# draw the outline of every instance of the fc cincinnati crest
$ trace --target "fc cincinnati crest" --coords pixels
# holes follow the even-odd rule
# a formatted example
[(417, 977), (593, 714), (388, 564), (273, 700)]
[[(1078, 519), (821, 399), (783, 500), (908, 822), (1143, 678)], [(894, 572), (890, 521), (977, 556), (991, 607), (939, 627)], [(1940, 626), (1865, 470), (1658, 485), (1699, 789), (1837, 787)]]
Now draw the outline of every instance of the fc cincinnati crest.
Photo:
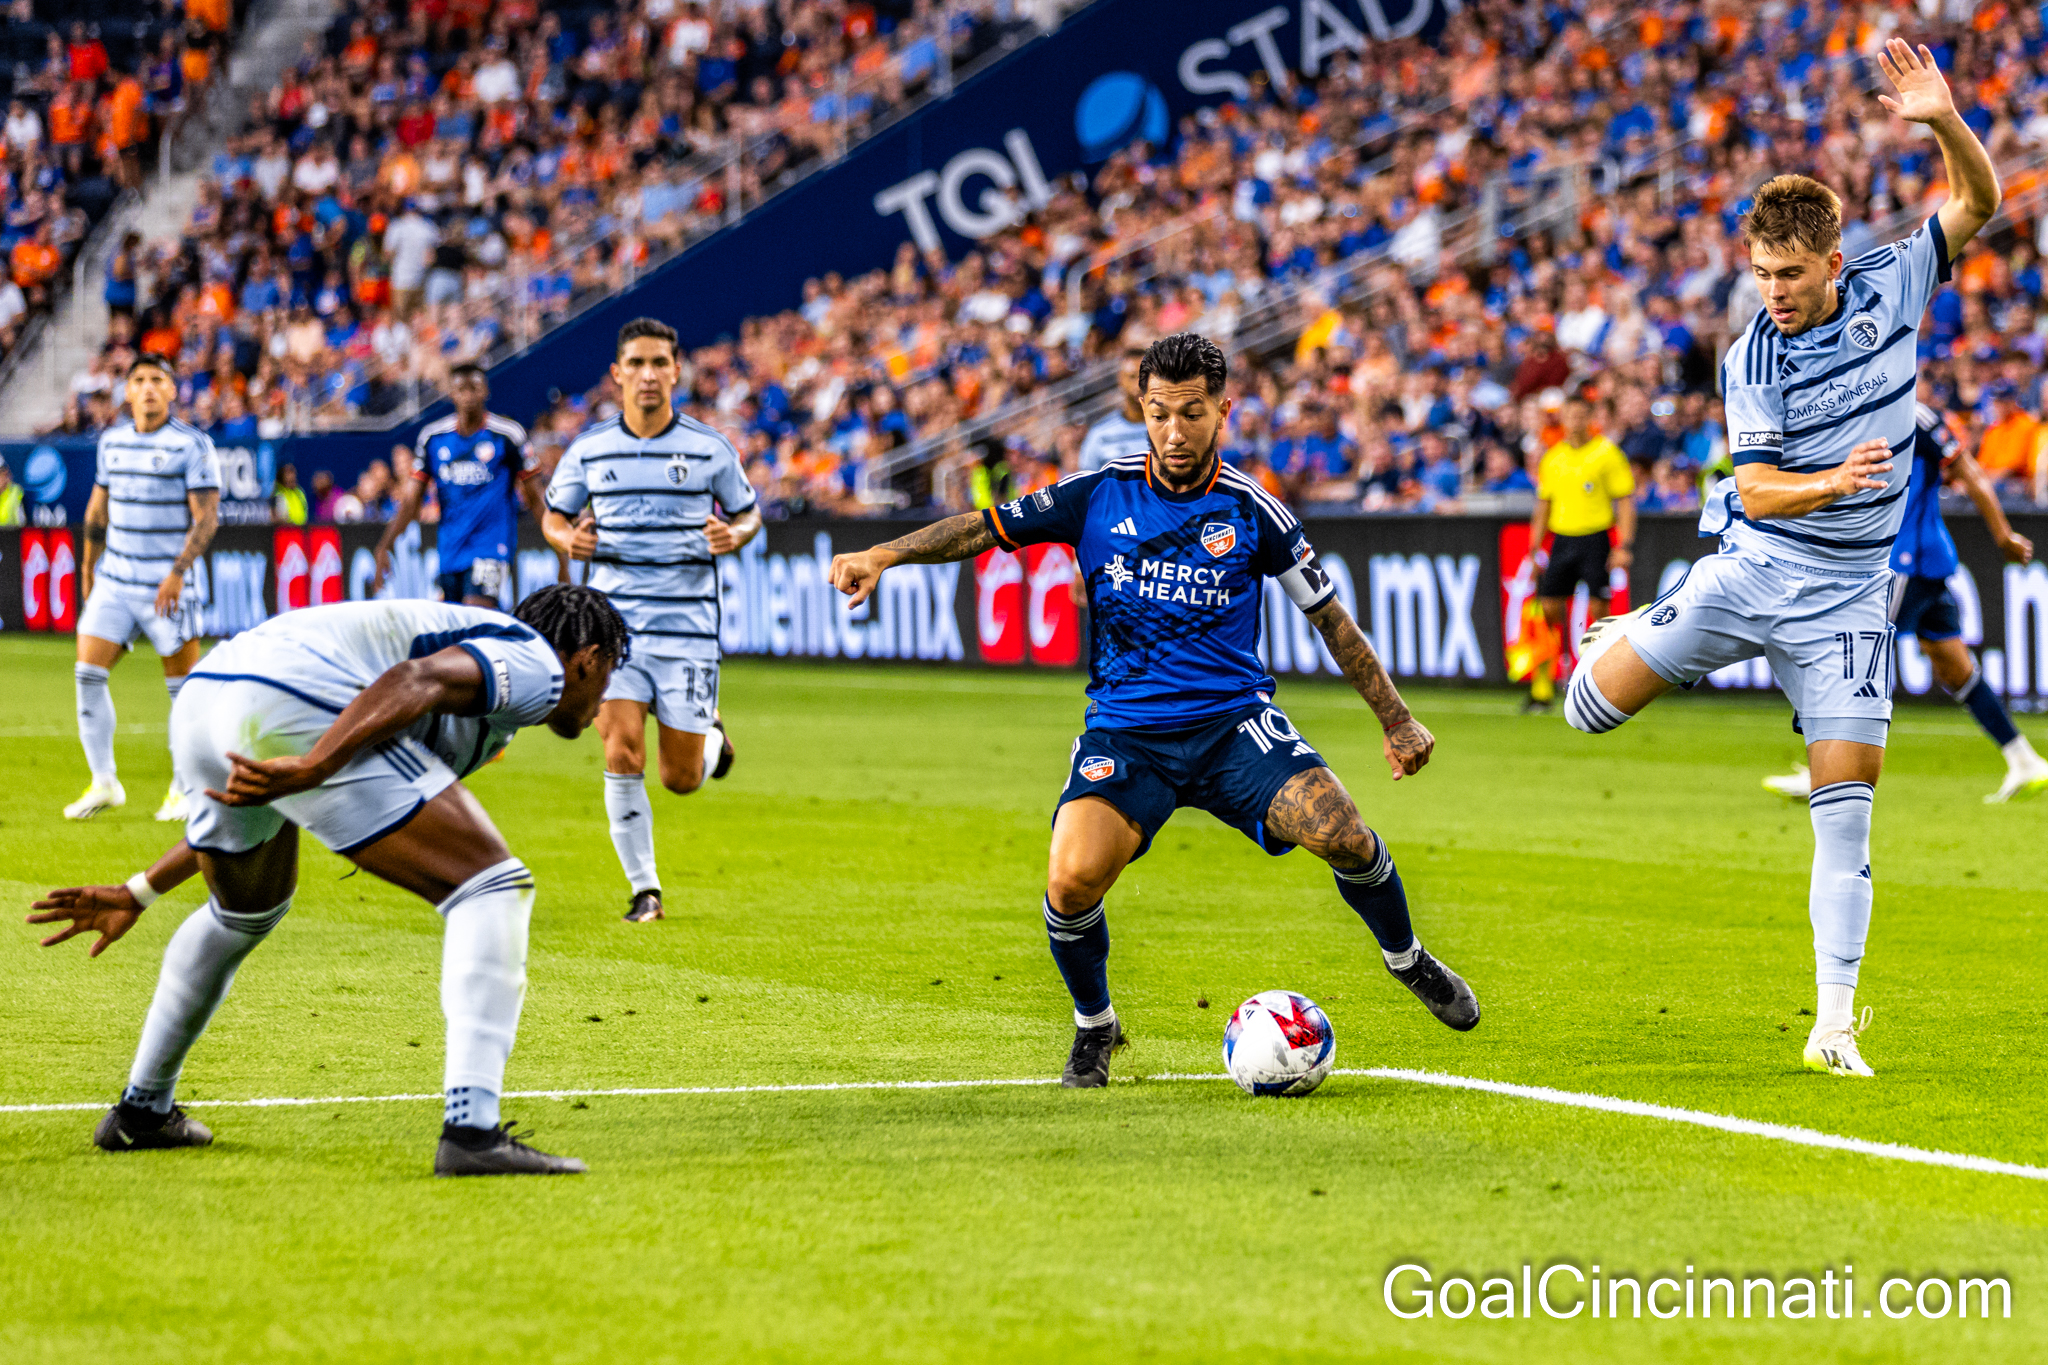
[(1204, 549), (1214, 557), (1221, 557), (1233, 549), (1236, 542), (1236, 530), (1233, 524), (1210, 522), (1205, 524), (1201, 531), (1200, 542)]
[(1113, 774), (1115, 765), (1113, 759), (1103, 756), (1089, 756), (1081, 761), (1078, 770), (1083, 777), (1092, 782), (1098, 782)]
[(1874, 319), (1867, 317), (1859, 317), (1850, 323), (1848, 330), (1849, 339), (1857, 346), (1866, 350), (1874, 350), (1878, 347), (1880, 340), (1879, 326)]

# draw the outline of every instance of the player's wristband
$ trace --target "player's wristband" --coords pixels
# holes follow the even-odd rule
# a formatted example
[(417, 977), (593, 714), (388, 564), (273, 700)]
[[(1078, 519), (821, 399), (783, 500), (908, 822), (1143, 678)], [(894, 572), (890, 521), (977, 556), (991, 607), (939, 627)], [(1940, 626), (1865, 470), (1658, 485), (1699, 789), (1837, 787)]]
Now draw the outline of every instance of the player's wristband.
[(139, 906), (145, 909), (155, 902), (162, 894), (153, 888), (149, 882), (146, 871), (139, 871), (126, 882), (126, 887), (135, 899)]

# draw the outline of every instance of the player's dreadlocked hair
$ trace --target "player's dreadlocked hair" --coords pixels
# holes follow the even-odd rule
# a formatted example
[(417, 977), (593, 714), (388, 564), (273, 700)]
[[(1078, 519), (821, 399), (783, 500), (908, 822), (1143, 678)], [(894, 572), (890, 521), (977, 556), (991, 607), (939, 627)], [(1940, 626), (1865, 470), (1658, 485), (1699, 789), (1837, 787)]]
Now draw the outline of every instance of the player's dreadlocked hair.
[(566, 657), (594, 644), (615, 665), (626, 663), (630, 655), (630, 641), (625, 623), (605, 595), (593, 589), (577, 585), (551, 584), (528, 596), (514, 609), (513, 616), (539, 633), (556, 651)]
[(1180, 383), (1202, 378), (1210, 396), (1220, 394), (1225, 386), (1228, 370), (1226, 358), (1220, 348), (1207, 339), (1196, 334), (1184, 332), (1163, 337), (1149, 345), (1141, 359), (1137, 383), (1140, 395), (1146, 391), (1150, 379), (1155, 376), (1168, 383)]
[(1807, 252), (1828, 257), (1841, 243), (1841, 205), (1837, 194), (1821, 183), (1804, 175), (1788, 174), (1769, 179), (1755, 191), (1752, 208), (1741, 223), (1746, 243), (1776, 253)]

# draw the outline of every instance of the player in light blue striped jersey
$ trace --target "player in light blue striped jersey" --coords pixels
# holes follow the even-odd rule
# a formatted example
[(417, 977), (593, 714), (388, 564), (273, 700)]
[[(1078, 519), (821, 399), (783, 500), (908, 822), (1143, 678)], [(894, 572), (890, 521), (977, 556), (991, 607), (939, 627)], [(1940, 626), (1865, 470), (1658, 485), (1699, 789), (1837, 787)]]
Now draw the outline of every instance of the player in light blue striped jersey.
[(1888, 614), (1891, 548), (1905, 511), (1915, 423), (1917, 332), (1930, 297), (1964, 246), (1997, 212), (2001, 195), (1995, 170), (1978, 139), (1961, 118), (1930, 51), (1893, 39), (1879, 61), (1898, 93), (1881, 101), (1904, 120), (1929, 125), (1943, 156), (1952, 197), (1912, 235), (1843, 264), (1839, 199), (1805, 176), (1782, 175), (1761, 185), (1743, 225), (1752, 271), (1766, 304), (1724, 358), (1721, 375), (1735, 475), (1712, 489), (1702, 514), (1701, 534), (1720, 536), (1722, 553), (1699, 562), (1680, 586), (1638, 612), (1596, 624), (1586, 635), (1565, 704), (1569, 723), (1592, 734), (1615, 729), (1673, 686), (1689, 686), (1716, 669), (1762, 655), (1791, 701), (1808, 749), (1815, 850), (1809, 896), (1819, 1004), (1803, 1057), (1808, 1068), (1833, 1075), (1872, 1076), (1860, 1054), (1854, 996), (1871, 913), (1870, 826), (1890, 714), (1893, 630)]
[(624, 618), (632, 637), (632, 657), (612, 677), (596, 722), (605, 746), (606, 805), (613, 841), (632, 890), (625, 919), (636, 923), (664, 917), (652, 835), (652, 809), (644, 786), (648, 710), (656, 713), (660, 780), (671, 793), (687, 794), (729, 770), (733, 753), (717, 712), (720, 611), (715, 555), (735, 552), (762, 529), (757, 500), (731, 444), (714, 429), (674, 410), (673, 396), (681, 376), (678, 334), (659, 320), (641, 317), (621, 328), (611, 375), (620, 392), (623, 412), (582, 432), (565, 451), (548, 486), (542, 532), (557, 551), (592, 564), (589, 585), (606, 594)]
[[(170, 416), (177, 380), (170, 361), (146, 354), (131, 365), (124, 390), (130, 413), (99, 436), (94, 489), (84, 516), (80, 587), (84, 600), (77, 624), (75, 683), (79, 733), (92, 777), (84, 793), (62, 811), (67, 819), (84, 820), (126, 803), (113, 752), (115, 712), (108, 685), (109, 670), (137, 636), (146, 637), (160, 658), (172, 703), (201, 655), (185, 576), (210, 544), (217, 526), (221, 474), (214, 445), (202, 431)], [(184, 799), (174, 777), (154, 818), (163, 822), (185, 819)]]

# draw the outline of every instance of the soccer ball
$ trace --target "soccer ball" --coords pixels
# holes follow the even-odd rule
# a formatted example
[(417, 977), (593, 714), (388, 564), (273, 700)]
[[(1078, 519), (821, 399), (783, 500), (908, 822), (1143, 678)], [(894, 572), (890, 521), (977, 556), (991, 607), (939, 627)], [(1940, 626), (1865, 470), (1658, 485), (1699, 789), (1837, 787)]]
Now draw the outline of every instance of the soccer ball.
[(1226, 1070), (1240, 1088), (1251, 1095), (1306, 1095), (1327, 1077), (1334, 1060), (1334, 1035), (1329, 1021), (1320, 1007), (1303, 995), (1283, 990), (1265, 990), (1237, 1007), (1227, 1024), (1222, 1050)]

